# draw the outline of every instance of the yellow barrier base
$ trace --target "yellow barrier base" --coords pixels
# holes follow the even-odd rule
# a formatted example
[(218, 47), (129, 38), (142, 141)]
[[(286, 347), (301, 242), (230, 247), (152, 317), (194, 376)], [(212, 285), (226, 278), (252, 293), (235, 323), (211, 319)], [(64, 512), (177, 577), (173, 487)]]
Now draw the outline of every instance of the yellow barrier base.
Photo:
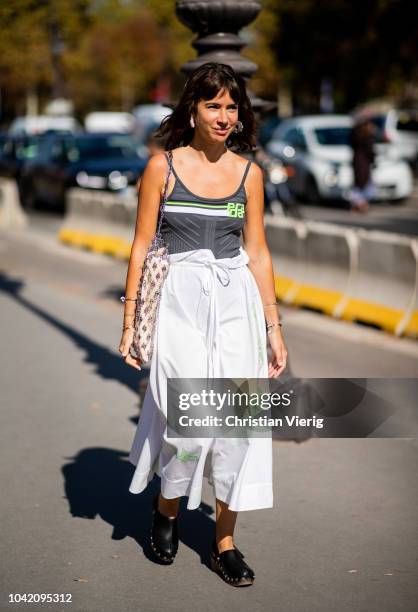
[(58, 239), (64, 243), (81, 248), (85, 248), (98, 253), (108, 254), (123, 260), (129, 259), (131, 249), (131, 245), (127, 240), (109, 235), (101, 235), (77, 230), (63, 229), (58, 232)]
[[(342, 293), (310, 285), (298, 284), (287, 277), (275, 276), (276, 295), (278, 299), (295, 306), (312, 308), (332, 317), (336, 307), (344, 297)], [(375, 303), (354, 299), (349, 299), (343, 309), (341, 315), (337, 317), (347, 321), (363, 323), (375, 326), (395, 335), (399, 324), (405, 316), (405, 311)], [(413, 338), (418, 338), (418, 311), (415, 311), (411, 317), (402, 334)], [(290, 294), (293, 294), (290, 300)]]
[[(277, 299), (294, 306), (313, 308), (331, 316), (343, 297), (342, 293), (310, 285), (300, 284), (290, 278), (276, 275), (274, 279)], [(347, 321), (355, 321), (373, 325), (394, 334), (400, 322), (405, 315), (405, 311), (399, 310), (379, 304), (355, 299), (349, 299), (342, 312), (340, 318)], [(62, 242), (74, 246), (91, 250), (95, 252), (107, 254), (125, 260), (129, 260), (131, 249), (131, 243), (124, 239), (108, 235), (99, 235), (77, 230), (63, 229), (58, 232), (58, 239)], [(402, 334), (414, 338), (418, 338), (418, 311), (414, 311)]]
[(293, 303), (294, 305), (311, 307), (312, 308), (323, 311), (327, 315), (332, 316), (337, 305), (341, 302), (343, 295), (342, 293), (321, 288), (309, 285), (300, 285), (299, 288), (294, 297)]
[(345, 308), (342, 314), (342, 319), (349, 321), (357, 321), (369, 324), (375, 325), (391, 333), (395, 333), (398, 326), (402, 319), (405, 315), (405, 311), (396, 309), (379, 304), (366, 302), (361, 300), (349, 299)]
[(299, 285), (293, 280), (287, 277), (279, 276), (275, 276), (274, 280), (275, 282), (275, 289), (277, 298), (282, 300), (286, 302), (286, 296), (289, 296), (289, 299), (291, 299), (291, 294), (298, 289)]

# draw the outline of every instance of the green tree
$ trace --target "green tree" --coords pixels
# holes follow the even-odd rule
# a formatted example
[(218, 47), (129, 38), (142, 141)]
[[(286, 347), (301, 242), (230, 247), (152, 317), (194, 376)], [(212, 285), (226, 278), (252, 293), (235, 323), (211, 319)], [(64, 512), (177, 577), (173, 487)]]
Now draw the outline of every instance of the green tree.
[(24, 113), (26, 97), (31, 93), (35, 93), (46, 101), (60, 75), (60, 60), (71, 46), (76, 46), (80, 37), (90, 23), (88, 12), (89, 4), (88, 0), (8, 0), (0, 5), (0, 26), (2, 33), (0, 40), (0, 85), (2, 92), (3, 110), (4, 115)]
[(415, 17), (415, 3), (411, 0), (275, 0), (279, 26), (271, 40), (271, 48), (275, 51), (283, 78), (291, 87), (296, 104), (301, 111), (318, 111), (320, 83), (324, 77), (330, 78), (334, 86), (337, 109), (344, 111), (371, 97), (389, 95), (402, 96), (406, 83), (417, 82), (417, 49), (418, 29)]

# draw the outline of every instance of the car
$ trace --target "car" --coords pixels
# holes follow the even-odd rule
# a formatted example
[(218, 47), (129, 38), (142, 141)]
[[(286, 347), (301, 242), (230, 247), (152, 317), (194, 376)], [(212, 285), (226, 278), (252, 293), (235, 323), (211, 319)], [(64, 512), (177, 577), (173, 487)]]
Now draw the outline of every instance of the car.
[(21, 175), (25, 164), (36, 156), (39, 148), (40, 143), (44, 135), (26, 135), (28, 134), (14, 135), (6, 134), (6, 136), (0, 150), (0, 177), (14, 179), (16, 182), (20, 199), (22, 199), (22, 194), (20, 193), (21, 181)]
[(385, 105), (379, 106), (370, 104), (359, 108), (354, 113), (354, 118), (367, 117), (376, 127), (382, 144), (382, 148), (388, 156), (397, 159), (406, 159), (414, 169), (418, 170), (418, 109), (404, 109), (389, 107)]
[(7, 139), (8, 134), (7, 133), (6, 131), (0, 131), (0, 157), (4, 145)]
[(0, 176), (4, 177), (13, 178), (19, 181), (20, 175), (23, 167), (26, 162), (36, 156), (42, 137), (41, 135), (14, 135), (6, 134), (0, 149)]
[[(309, 115), (290, 118), (283, 121), (276, 129), (266, 147), (267, 151), (294, 170), (289, 179), (289, 188), (298, 199), (309, 202), (349, 200), (349, 194), (353, 184), (352, 153), (350, 138), (354, 120), (348, 115)], [(410, 167), (405, 161), (391, 158), (376, 150), (375, 164), (372, 170), (372, 179), (376, 187), (375, 200), (399, 201), (409, 197), (413, 188), (413, 177)]]
[(272, 113), (262, 118), (259, 125), (258, 136), (258, 142), (261, 147), (265, 147), (266, 143), (271, 139), (273, 131), (275, 130), (282, 120), (276, 113)]
[(84, 120), (84, 125), (87, 132), (116, 132), (131, 133), (135, 132), (137, 121), (133, 114), (126, 112), (104, 112), (92, 112), (87, 115)]
[(164, 118), (173, 112), (172, 108), (158, 103), (154, 103), (152, 104), (142, 104), (134, 108), (132, 111), (138, 122), (137, 135), (143, 140), (145, 140), (147, 134), (154, 129), (158, 128)]
[(36, 116), (32, 116), (18, 117), (12, 121), (8, 131), (10, 135), (20, 135), (41, 134), (49, 131), (50, 132), (77, 133), (82, 130), (81, 126), (77, 120), (71, 116), (59, 116), (40, 115)]
[(119, 133), (95, 133), (76, 136), (54, 134), (42, 141), (37, 156), (24, 166), (20, 180), (20, 189), (23, 207), (35, 207), (39, 204), (44, 204), (61, 211), (65, 209), (67, 190), (72, 187), (107, 190), (117, 192), (135, 184), (146, 166), (147, 158), (138, 154), (137, 143), (130, 134)]

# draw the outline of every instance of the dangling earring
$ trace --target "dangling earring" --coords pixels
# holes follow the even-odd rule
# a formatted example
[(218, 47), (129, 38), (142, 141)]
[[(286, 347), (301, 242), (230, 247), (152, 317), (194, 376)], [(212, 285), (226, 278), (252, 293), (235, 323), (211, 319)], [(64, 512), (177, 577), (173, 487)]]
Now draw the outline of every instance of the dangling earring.
[(238, 120), (235, 127), (233, 131), (234, 133), (238, 133), (242, 132), (243, 128), (244, 127), (242, 122)]
[(193, 117), (194, 116), (191, 116), (190, 121), (190, 126), (193, 128), (195, 128), (195, 123)]

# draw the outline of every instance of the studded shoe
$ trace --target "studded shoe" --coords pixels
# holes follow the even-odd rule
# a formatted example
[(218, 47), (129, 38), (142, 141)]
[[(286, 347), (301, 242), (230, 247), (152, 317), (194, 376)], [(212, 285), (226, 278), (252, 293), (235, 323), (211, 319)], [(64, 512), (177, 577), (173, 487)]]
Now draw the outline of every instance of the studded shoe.
[(158, 510), (158, 504), (159, 494), (154, 499), (153, 505), (152, 524), (150, 538), (151, 548), (159, 560), (167, 564), (171, 564), (176, 556), (178, 548), (178, 516), (171, 518), (164, 515)]
[(235, 545), (234, 549), (224, 551), (219, 553), (216, 540), (213, 540), (210, 556), (210, 561), (212, 570), (219, 574), (223, 580), (232, 586), (249, 586), (253, 584), (255, 577), (254, 571), (242, 560), (244, 556)]

